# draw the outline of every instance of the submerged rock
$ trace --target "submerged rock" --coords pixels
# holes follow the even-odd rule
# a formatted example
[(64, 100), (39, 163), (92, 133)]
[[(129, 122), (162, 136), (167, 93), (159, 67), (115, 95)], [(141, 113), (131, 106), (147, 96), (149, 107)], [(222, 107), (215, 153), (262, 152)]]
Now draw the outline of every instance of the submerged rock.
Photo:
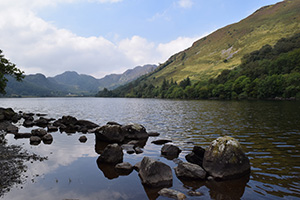
[(172, 176), (172, 172), (171, 168), (167, 165), (161, 162), (155, 160), (148, 157), (144, 157), (141, 163), (139, 170), (139, 177), (140, 177), (143, 184), (147, 186), (154, 187), (167, 187), (172, 185), (173, 178)]
[(189, 180), (204, 180), (206, 176), (206, 172), (203, 168), (196, 164), (185, 162), (181, 162), (183, 163), (179, 163), (177, 167), (173, 168), (175, 169), (175, 173), (178, 178)]
[(186, 195), (178, 191), (171, 189), (168, 188), (165, 188), (161, 189), (158, 193), (159, 195), (164, 196), (170, 198), (172, 198), (178, 200), (182, 200), (186, 199)]
[(233, 138), (228, 136), (223, 136), (225, 137), (220, 137), (215, 140), (210, 144), (209, 148), (205, 151), (203, 163), (203, 167), (210, 175), (216, 179), (229, 179), (238, 178), (250, 172), (250, 163), (248, 158), (243, 151), (241, 145), (237, 140)]

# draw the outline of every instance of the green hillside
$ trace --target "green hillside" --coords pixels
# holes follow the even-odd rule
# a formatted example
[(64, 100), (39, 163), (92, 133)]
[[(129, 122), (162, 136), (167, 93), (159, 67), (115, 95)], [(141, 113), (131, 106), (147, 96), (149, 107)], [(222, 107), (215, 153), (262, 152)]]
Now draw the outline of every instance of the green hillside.
[(207, 80), (217, 76), (223, 69), (231, 69), (238, 66), (241, 62), (241, 58), (246, 54), (259, 49), (266, 44), (273, 45), (280, 39), (284, 37), (288, 37), (300, 32), (300, 0), (285, 0), (285, 1), (272, 5), (261, 8), (245, 19), (237, 23), (224, 27), (205, 37), (195, 42), (190, 48), (183, 51), (172, 56), (153, 73), (146, 78), (147, 81), (152, 83), (155, 86), (161, 84), (164, 79), (172, 80), (179, 82), (188, 77), (193, 81)]

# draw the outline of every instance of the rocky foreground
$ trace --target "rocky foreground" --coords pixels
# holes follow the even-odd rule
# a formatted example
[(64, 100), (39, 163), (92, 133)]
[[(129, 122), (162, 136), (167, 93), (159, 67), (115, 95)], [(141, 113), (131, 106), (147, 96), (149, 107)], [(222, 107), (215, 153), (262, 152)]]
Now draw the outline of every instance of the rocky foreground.
[[(0, 108), (0, 143), (4, 143), (6, 133), (14, 134), (16, 138), (29, 138), (31, 145), (38, 145), (43, 141), (44, 144), (51, 144), (53, 140), (51, 133), (59, 131), (69, 133), (81, 132), (84, 133), (94, 133), (96, 137), (96, 142), (105, 142), (109, 144), (102, 149), (96, 150), (100, 155), (97, 161), (98, 165), (107, 164), (114, 167), (116, 171), (121, 174), (130, 174), (134, 169), (138, 171), (142, 184), (148, 187), (158, 188), (162, 188), (158, 193), (161, 195), (176, 199), (186, 199), (185, 194), (168, 188), (172, 186), (173, 179), (172, 170), (169, 166), (164, 163), (145, 156), (142, 161), (133, 166), (129, 163), (123, 161), (124, 151), (130, 154), (138, 154), (143, 153), (143, 148), (146, 144), (148, 137), (155, 136), (159, 136), (159, 133), (148, 133), (145, 127), (139, 124), (130, 124), (124, 125), (114, 122), (108, 122), (105, 126), (100, 126), (92, 122), (85, 120), (78, 120), (74, 117), (70, 116), (64, 116), (59, 119), (47, 118), (42, 114), (25, 113), (21, 112), (17, 113), (10, 108)], [(177, 166), (174, 169), (176, 176), (181, 180), (215, 180), (219, 181), (239, 178), (250, 173), (250, 163), (248, 158), (243, 151), (239, 142), (232, 137), (226, 136), (212, 141), (210, 145), (206, 150), (198, 146), (194, 146), (193, 151), (185, 156), (187, 162), (179, 161)], [(176, 146), (169, 144), (170, 140), (157, 140), (152, 143), (162, 145), (161, 155), (169, 159), (177, 159), (182, 150)], [(19, 133), (19, 129), (15, 124), (21, 124), (27, 128), (36, 126), (40, 128), (32, 129), (30, 133)], [(87, 138), (84, 135), (79, 138), (80, 142), (86, 142)], [(196, 192), (188, 195), (202, 195)]]

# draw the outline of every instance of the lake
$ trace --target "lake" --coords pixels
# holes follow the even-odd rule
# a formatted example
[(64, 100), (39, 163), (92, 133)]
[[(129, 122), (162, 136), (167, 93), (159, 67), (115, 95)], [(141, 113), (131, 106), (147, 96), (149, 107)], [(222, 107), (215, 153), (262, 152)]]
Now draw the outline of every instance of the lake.
[[(171, 139), (172, 143), (182, 149), (179, 159), (185, 161), (185, 155), (191, 152), (194, 144), (205, 148), (217, 137), (228, 135), (233, 137), (239, 141), (250, 160), (251, 168), (250, 180), (242, 179), (219, 182), (210, 181), (182, 182), (177, 178), (173, 169), (173, 184), (171, 188), (183, 192), (190, 199), (300, 199), (300, 101), (289, 101), (188, 101), (178, 100), (102, 98), (0, 98), (0, 107), (10, 107), (17, 111), (47, 114), (48, 118), (60, 118), (64, 115), (70, 115), (80, 119), (90, 120), (100, 125), (113, 121), (123, 124), (132, 122), (142, 124), (149, 131), (158, 131), (161, 135), (155, 138), (150, 137), (141, 154), (128, 154), (124, 152), (124, 161), (129, 162), (133, 165), (142, 160), (145, 155), (159, 160), (167, 164), (172, 168), (176, 166), (176, 160), (168, 160), (160, 155), (161, 146), (152, 144), (152, 140), (163, 139)], [(25, 163), (28, 168), (22, 175), (23, 181), (11, 187), (0, 199), (10, 200), (27, 199), (35, 200), (70, 199), (86, 200), (103, 199), (169, 199), (158, 195), (156, 190), (143, 187), (136, 171), (127, 176), (119, 176), (112, 167), (96, 163), (99, 155), (96, 151), (102, 144), (95, 143), (95, 134), (85, 134), (88, 139), (86, 143), (81, 143), (77, 140), (83, 133), (70, 134), (55, 132), (51, 134), (54, 138), (53, 144), (47, 145), (42, 143), (37, 146), (30, 145), (28, 139), (21, 139), (15, 140), (12, 134), (7, 135), (8, 144), (20, 145), (29, 152), (49, 158), (42, 161), (29, 161)], [(202, 196), (188, 196), (187, 192), (191, 190), (201, 192)], [(31, 130), (20, 127), (20, 132), (28, 132)]]

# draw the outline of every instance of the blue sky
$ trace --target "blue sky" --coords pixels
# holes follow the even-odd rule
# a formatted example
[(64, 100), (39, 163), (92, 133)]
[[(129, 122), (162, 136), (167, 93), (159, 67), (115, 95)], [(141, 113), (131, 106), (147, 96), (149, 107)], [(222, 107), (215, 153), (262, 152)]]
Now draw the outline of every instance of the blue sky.
[(89, 74), (99, 78), (111, 73), (121, 73), (128, 69), (139, 65), (164, 63), (171, 55), (190, 47), (193, 42), (210, 33), (229, 24), (237, 22), (248, 16), (260, 7), (280, 2), (276, 0), (213, 0), (209, 1), (198, 0), (66, 0), (0, 0), (0, 17), (5, 20), (0, 23), (0, 47), (6, 56), (27, 74), (40, 73), (51, 76), (61, 73), (67, 70), (85, 74)]

